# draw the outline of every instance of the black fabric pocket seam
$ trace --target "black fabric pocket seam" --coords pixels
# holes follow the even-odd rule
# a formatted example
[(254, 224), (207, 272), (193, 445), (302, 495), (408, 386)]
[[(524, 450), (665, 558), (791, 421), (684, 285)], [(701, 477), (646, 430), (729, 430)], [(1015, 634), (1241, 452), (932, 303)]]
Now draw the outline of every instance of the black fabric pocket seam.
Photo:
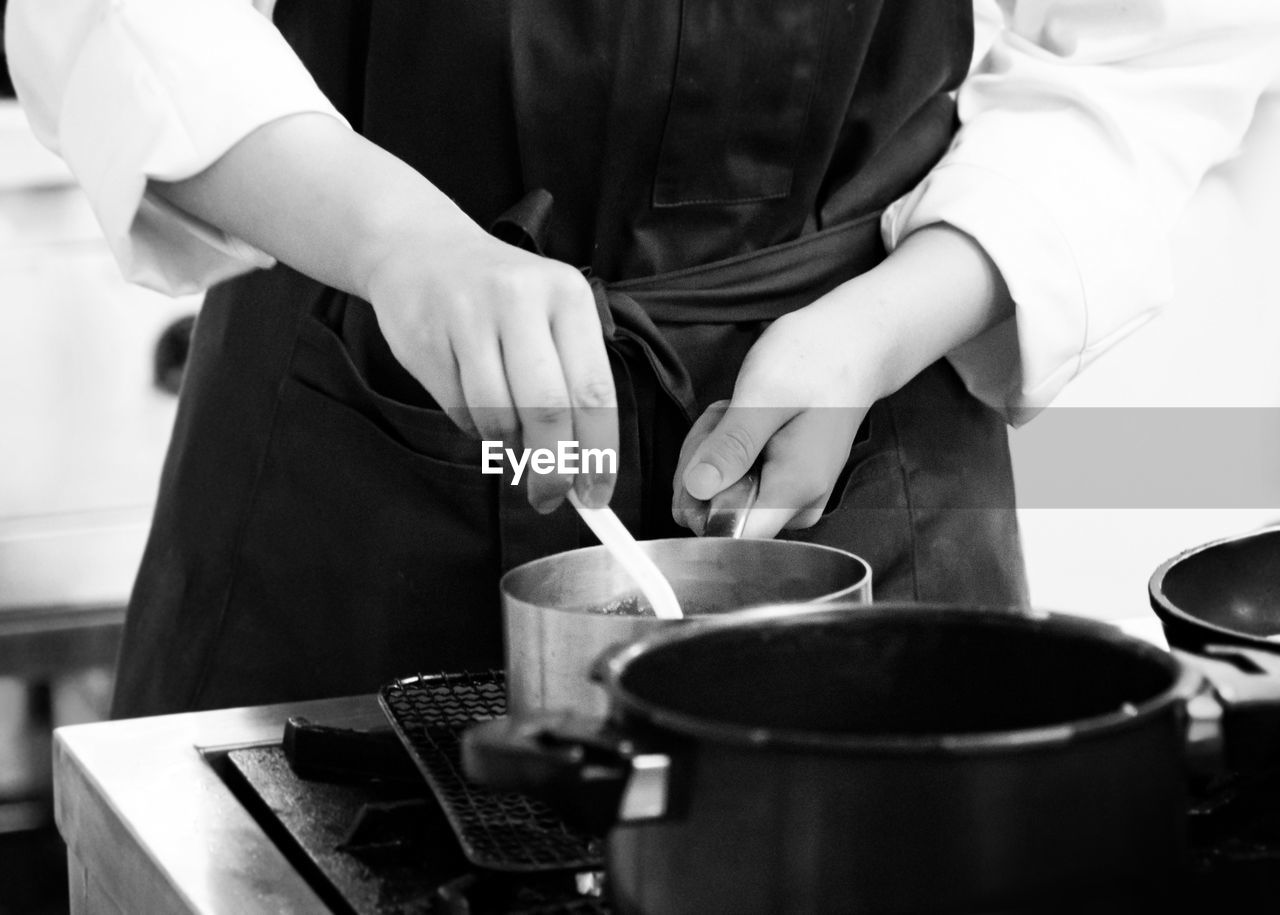
[[(480, 468), (480, 442), (467, 437), (442, 410), (413, 406), (391, 399), (373, 390), (361, 375), (336, 333), (316, 317), (310, 316), (302, 318), (297, 344), (335, 362), (334, 368), (346, 374), (356, 389), (357, 398), (345, 397), (326, 386), (310, 372), (299, 369), (297, 352), (293, 355), (285, 380), (294, 382), (347, 411), (379, 431), (409, 455), (423, 458), (445, 468), (475, 472)], [(468, 447), (474, 447), (475, 460), (466, 460), (455, 452), (465, 446), (459, 444), (448, 453), (426, 451), (420, 442), (420, 435), (410, 434), (407, 429), (435, 436), (443, 442), (447, 439), (466, 440)]]
[(791, 187), (794, 182), (794, 175), (788, 179), (787, 189), (775, 193), (744, 197), (729, 197), (717, 198), (711, 197), (669, 202), (658, 202), (655, 192), (652, 205), (655, 210), (675, 209), (681, 207), (714, 205), (721, 206), (747, 205), (789, 198), (791, 191)]
[(850, 489), (857, 478), (859, 469), (868, 461), (875, 457), (875, 453), (860, 455), (859, 451), (871, 442), (872, 434), (872, 418), (869, 412), (856, 433), (850, 448), (850, 453), (838, 476), (832, 492), (820, 517), (819, 521), (839, 511), (846, 499)]
[[(384, 423), (308, 381), (288, 374), (282, 381), (281, 400), (287, 400), (290, 386), (328, 407), (334, 410), (347, 421), (358, 423), (379, 434), (380, 438), (402, 453), (406, 460), (420, 462), (433, 471), (443, 471), (470, 479), (480, 476), (480, 463), (463, 463), (424, 453), (403, 439), (394, 424), (388, 422)], [(476, 442), (477, 453), (480, 442)]]
[[(270, 419), (264, 444), (257, 458), (249, 497), (242, 512), (235, 525), (228, 568), (217, 608), (217, 617), (198, 663), (186, 707), (197, 710), (211, 678), (213, 661), (216, 656), (227, 622), (242, 566), (241, 556), (247, 531), (258, 507), (264, 473), (279, 430), (280, 415), (284, 398), (283, 375), (275, 387)], [(299, 334), (295, 331), (287, 365), (291, 365), (299, 343)], [(300, 315), (294, 327), (299, 327), (306, 319), (305, 315)]]

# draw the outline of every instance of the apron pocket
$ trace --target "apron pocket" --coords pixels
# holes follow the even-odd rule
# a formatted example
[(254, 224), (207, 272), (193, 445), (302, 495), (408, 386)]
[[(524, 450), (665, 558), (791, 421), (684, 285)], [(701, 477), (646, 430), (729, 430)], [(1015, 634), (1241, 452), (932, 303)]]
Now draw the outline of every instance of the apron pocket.
[(390, 438), (408, 452), (446, 466), (477, 473), (481, 463), (481, 443), (463, 433), (442, 410), (409, 405), (374, 391), (362, 376), (337, 334), (315, 317), (302, 318), (290, 371), (291, 378), (315, 394), (332, 400)]
[(370, 692), (391, 679), (421, 670), (466, 670), (501, 663), (497, 581), (501, 571), (497, 529), (496, 478), (409, 450), (364, 415), (296, 378), (285, 378), (280, 389), (272, 438), (255, 491), (253, 509), (240, 535), (235, 558), (235, 579), (197, 703), (207, 707)]
[(654, 207), (743, 202), (788, 196), (825, 50), (825, 4), (804, 0), (684, 0), (675, 77), (652, 197)]
[[(359, 459), (362, 454), (377, 453), (388, 456), (396, 455), (410, 469), (420, 474), (446, 477), (453, 483), (473, 483), (479, 488), (487, 488), (492, 484), (481, 473), (478, 460), (458, 460), (429, 453), (433, 451), (449, 454), (452, 448), (421, 447), (422, 431), (436, 424), (430, 411), (413, 411), (427, 414), (430, 420), (412, 427), (410, 435), (403, 420), (391, 424), (382, 413), (370, 414), (345, 402), (328, 391), (295, 377), (287, 377), (282, 384), (280, 407), (283, 412), (279, 424), (286, 426), (292, 422), (300, 427), (313, 425), (318, 430), (317, 455), (335, 451), (341, 455), (333, 459), (340, 464), (349, 457)], [(479, 454), (479, 443), (472, 442), (475, 453)], [(438, 415), (453, 426), (443, 413)], [(464, 438), (463, 433), (454, 429), (457, 435)]]

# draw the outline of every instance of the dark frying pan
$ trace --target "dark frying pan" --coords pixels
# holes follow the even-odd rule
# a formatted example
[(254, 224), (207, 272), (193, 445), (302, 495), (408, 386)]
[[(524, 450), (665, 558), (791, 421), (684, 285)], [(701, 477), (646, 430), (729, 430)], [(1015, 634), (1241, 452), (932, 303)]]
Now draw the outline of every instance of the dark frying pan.
[[(1200, 666), (1219, 663), (1236, 649), (1254, 649), (1254, 673), (1268, 669), (1260, 661), (1270, 654), (1280, 654), (1280, 524), (1208, 543), (1189, 550), (1163, 563), (1154, 573), (1148, 585), (1151, 605), (1161, 620), (1170, 648), (1201, 656)], [(1239, 694), (1231, 716), (1233, 739), (1225, 760), (1230, 768), (1250, 768), (1257, 759), (1275, 759), (1273, 749), (1280, 740), (1280, 716), (1264, 702), (1255, 703), (1249, 696)], [(1230, 677), (1231, 672), (1220, 667), (1220, 671)]]
[(1224, 644), (1242, 645), (1280, 653), (1280, 525), (1198, 546), (1164, 562), (1154, 573), (1149, 584), (1150, 604), (1162, 621), (1170, 646), (1201, 654), (1209, 645)]

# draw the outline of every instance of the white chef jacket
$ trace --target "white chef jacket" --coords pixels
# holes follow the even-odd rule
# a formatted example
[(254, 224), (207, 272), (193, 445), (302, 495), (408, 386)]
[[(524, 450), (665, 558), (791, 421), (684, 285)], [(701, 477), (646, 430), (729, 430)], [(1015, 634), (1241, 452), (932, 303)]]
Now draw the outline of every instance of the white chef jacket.
[[(1015, 315), (948, 356), (972, 393), (1017, 424), (1045, 406), (1090, 360), (1150, 318), (1172, 296), (1169, 238), (1174, 221), (1205, 172), (1237, 150), (1260, 94), (1280, 73), (1280, 0), (976, 0), (977, 39), (973, 70), (958, 94), (961, 128), (948, 152), (916, 189), (886, 209), (881, 228), (889, 250), (917, 228), (943, 222), (964, 231), (980, 244), (1000, 270), (1015, 303)], [(5, 26), (6, 49), (15, 86), (38, 138), (62, 155), (88, 194), (112, 250), (129, 280), (172, 293), (190, 293), (247, 270), (272, 265), (270, 256), (171, 207), (146, 191), (147, 179), (180, 180), (202, 171), (250, 131), (274, 119), (303, 111), (339, 116), (270, 21), (272, 0), (10, 0)]]

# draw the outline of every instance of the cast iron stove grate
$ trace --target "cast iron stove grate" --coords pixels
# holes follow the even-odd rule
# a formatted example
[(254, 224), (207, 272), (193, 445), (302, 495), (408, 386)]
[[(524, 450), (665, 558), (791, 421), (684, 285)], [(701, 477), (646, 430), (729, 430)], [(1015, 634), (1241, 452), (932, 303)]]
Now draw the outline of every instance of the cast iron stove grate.
[(502, 671), (411, 676), (394, 682), (382, 688), (378, 699), (393, 727), (427, 781), (455, 831), (465, 856), (478, 867), (507, 872), (530, 872), (552, 870), (596, 870), (603, 867), (600, 839), (571, 829), (546, 805), (520, 794), (488, 790), (468, 782), (461, 772), (460, 740), (463, 730), (477, 722), (503, 716), (506, 710), (505, 676)]

